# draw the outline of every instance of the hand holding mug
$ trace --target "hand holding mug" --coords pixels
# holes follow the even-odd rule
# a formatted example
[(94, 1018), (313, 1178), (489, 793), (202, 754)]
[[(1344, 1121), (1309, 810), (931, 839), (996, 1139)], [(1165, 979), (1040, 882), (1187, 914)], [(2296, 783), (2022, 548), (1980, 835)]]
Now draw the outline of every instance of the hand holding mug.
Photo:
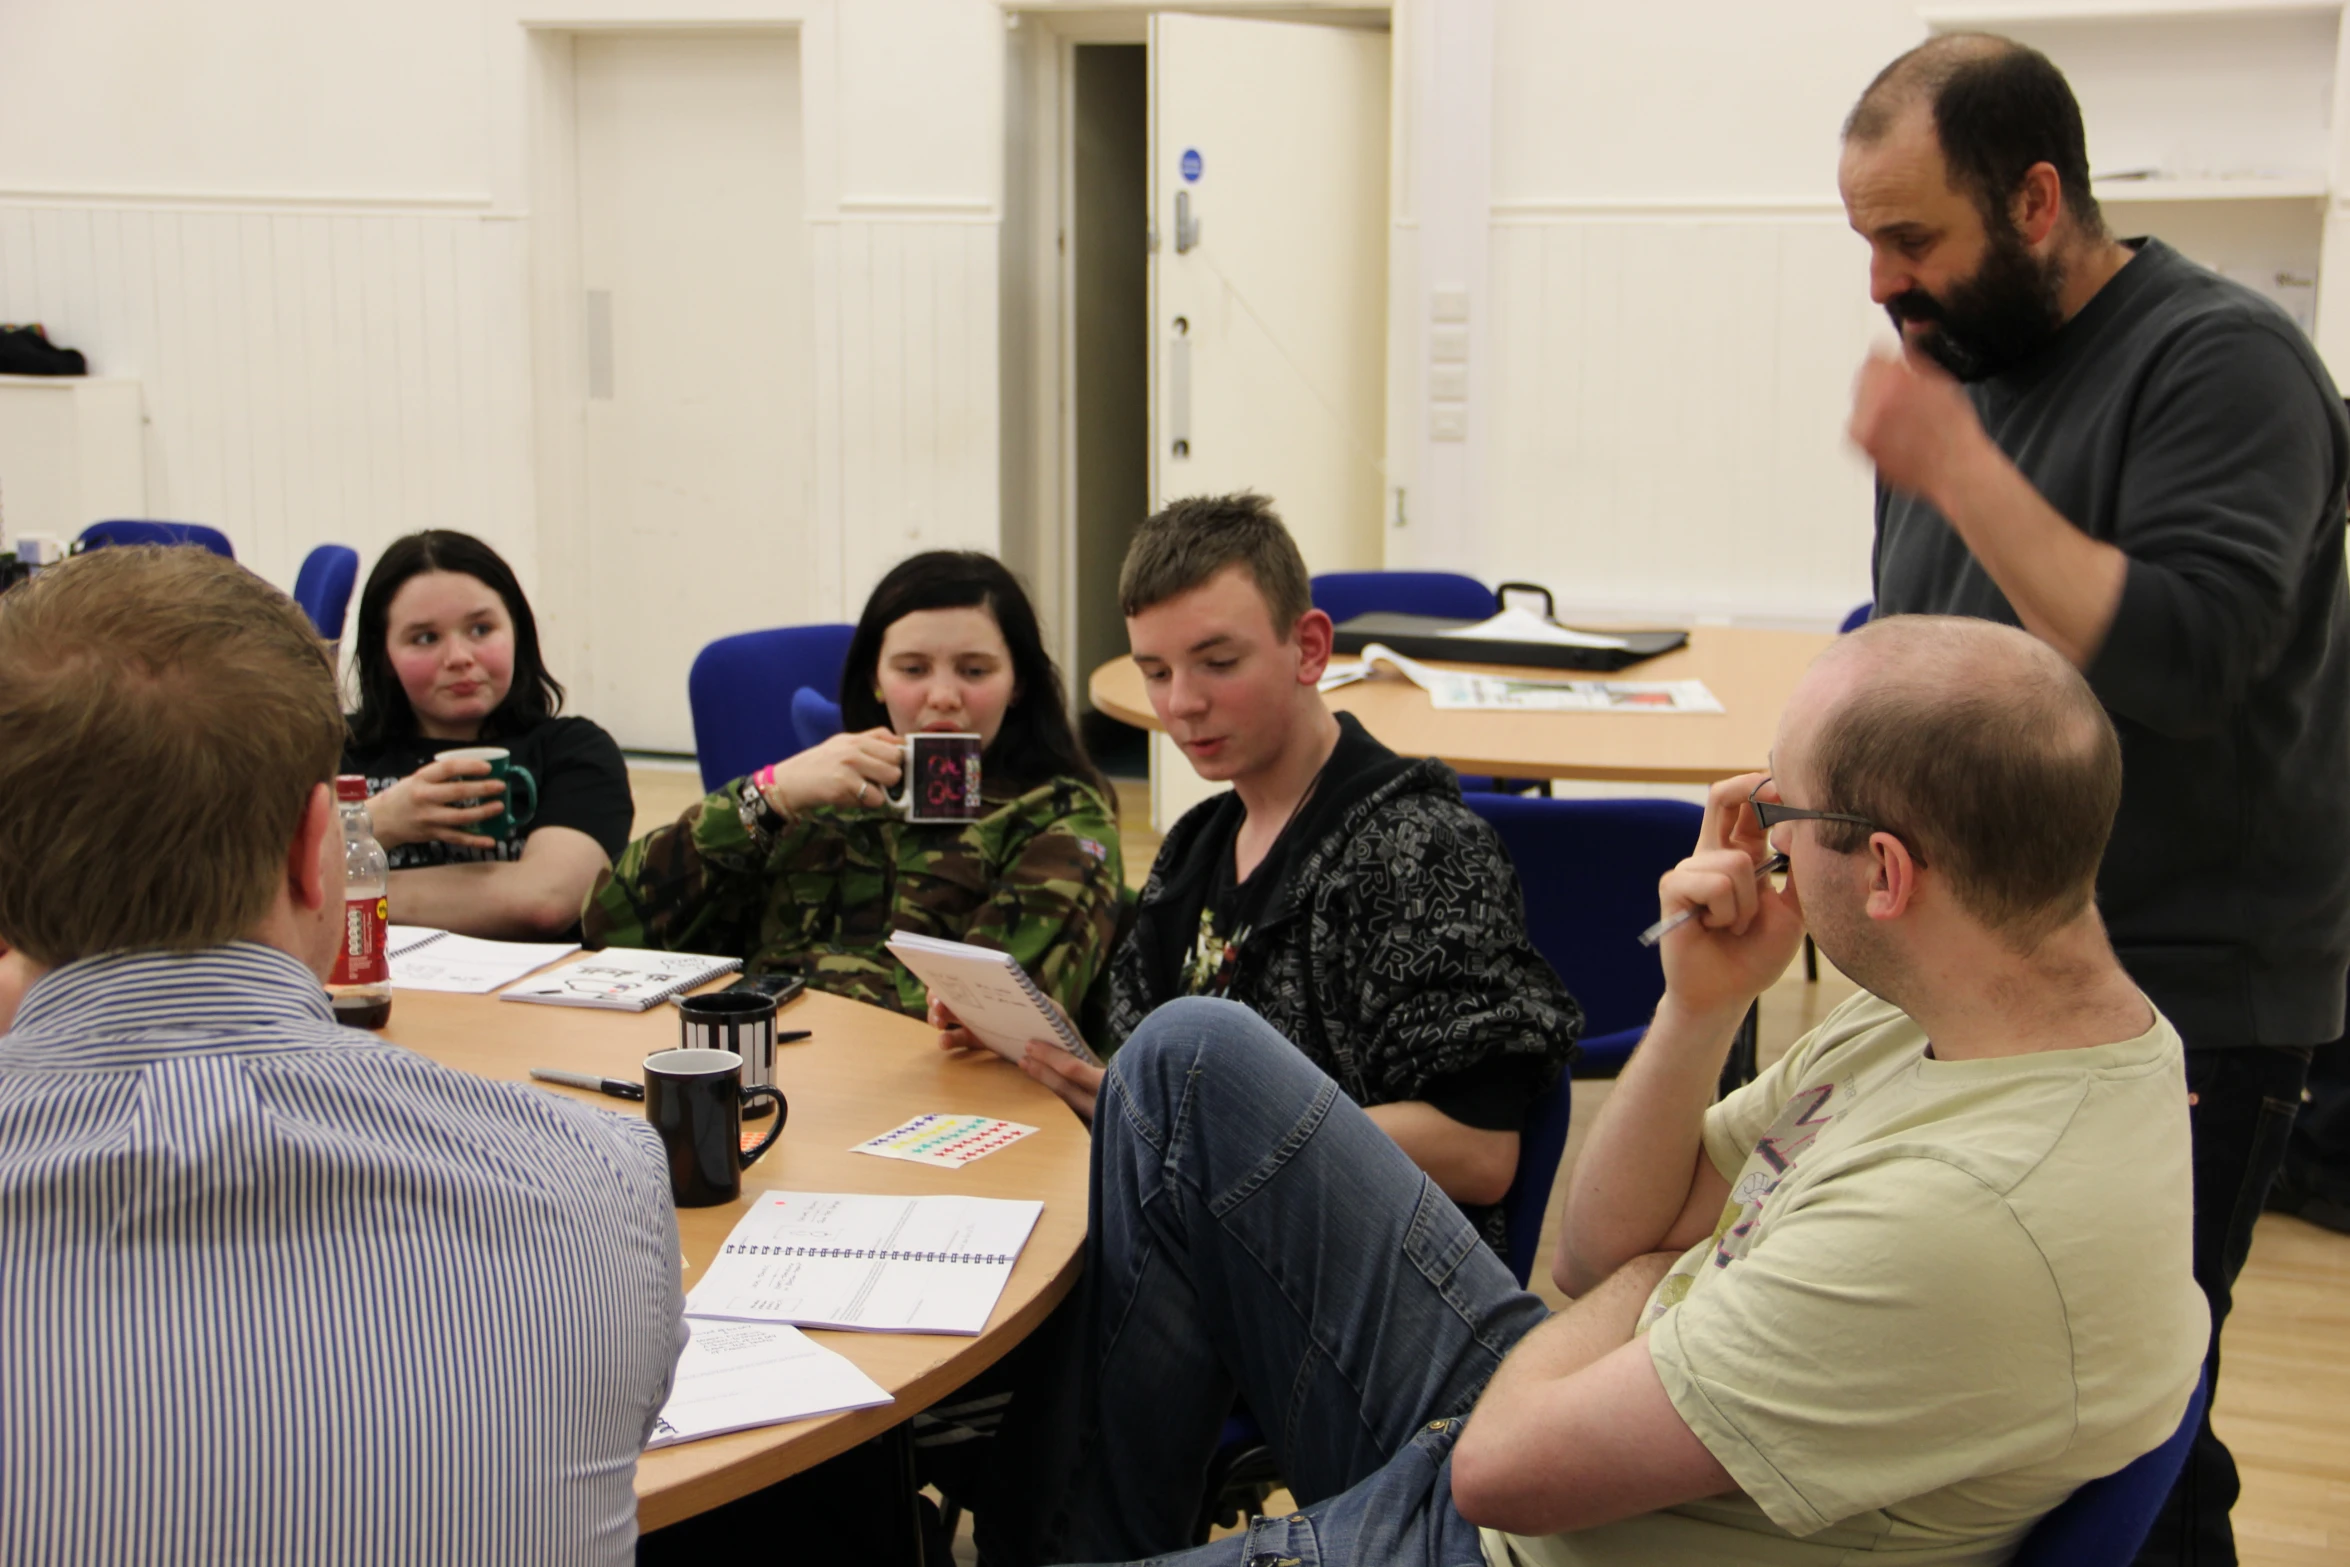
[(793, 817), (820, 805), (840, 808), (879, 805), (903, 775), (903, 752), (898, 737), (886, 727), (837, 735), (774, 765), (762, 787), (770, 805)]
[(920, 732), (900, 737), (884, 728), (853, 735), (840, 735), (771, 767), (760, 780), (769, 802), (789, 814), (808, 805), (888, 809), (915, 823), (961, 823), (984, 816), (981, 774), (983, 743), (978, 735), (961, 732)]
[(415, 842), (439, 842), (465, 848), (495, 848), (497, 839), (484, 835), (473, 825), (503, 814), (505, 785), (491, 778), (491, 765), (479, 759), (442, 756), (369, 799), (367, 807), (376, 838), (387, 850)]

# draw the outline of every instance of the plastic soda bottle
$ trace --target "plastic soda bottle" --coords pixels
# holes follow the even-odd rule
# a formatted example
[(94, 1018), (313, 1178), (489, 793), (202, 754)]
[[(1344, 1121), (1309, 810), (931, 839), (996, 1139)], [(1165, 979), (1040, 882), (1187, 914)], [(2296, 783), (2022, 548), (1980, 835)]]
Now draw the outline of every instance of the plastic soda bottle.
[(345, 848), (346, 883), (340, 944), (327, 988), (337, 1019), (348, 1026), (380, 1030), (390, 1018), (392, 995), (385, 941), (388, 913), (388, 864), (385, 852), (375, 838), (367, 808), (366, 778), (345, 774), (336, 778), (336, 797), (341, 809)]

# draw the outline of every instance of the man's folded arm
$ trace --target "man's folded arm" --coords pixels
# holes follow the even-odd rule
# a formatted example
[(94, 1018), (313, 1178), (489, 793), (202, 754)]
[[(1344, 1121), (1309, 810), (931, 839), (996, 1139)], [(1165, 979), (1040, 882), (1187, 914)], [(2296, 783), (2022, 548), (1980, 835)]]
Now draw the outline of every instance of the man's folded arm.
[(1660, 1251), (1632, 1260), (1562, 1314), (1527, 1336), (1497, 1372), (1452, 1453), (1453, 1503), (1468, 1522), (1512, 1533), (1534, 1535), (1585, 1529), (1735, 1489), (1734, 1480), (1677, 1413), (1649, 1357), (1647, 1341), (1630, 1336), (1649, 1295), (1676, 1257)]

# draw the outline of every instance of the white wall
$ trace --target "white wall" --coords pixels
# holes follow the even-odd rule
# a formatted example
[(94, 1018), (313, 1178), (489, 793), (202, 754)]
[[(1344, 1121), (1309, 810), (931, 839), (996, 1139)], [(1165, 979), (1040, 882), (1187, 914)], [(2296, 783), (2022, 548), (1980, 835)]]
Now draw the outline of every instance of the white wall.
[(1549, 583), (1564, 603), (1672, 620), (1695, 616), (1831, 621), (1869, 594), (1870, 478), (1841, 437), (1851, 377), (1881, 316), (1867, 303), (1864, 247), (1846, 228), (1834, 181), (1841, 117), (1877, 69), (1925, 35), (1910, 0), (1797, 0), (1769, 7), (1714, 0), (1616, 6), (1496, 0), (1488, 321), (1486, 516), (1477, 538), (1477, 570)]
[[(460, 526), (489, 538), (516, 563), (558, 648), (587, 634), (571, 604), (561, 557), (580, 524), (576, 482), (546, 474), (534, 435), (533, 246), (567, 238), (532, 231), (533, 27), (794, 26), (802, 30), (816, 308), (817, 530), (809, 565), (829, 613), (850, 613), (891, 561), (932, 543), (994, 547), (998, 534), (997, 257), (1004, 17), (988, 0), (344, 0), (20, 0), (0, 8), (0, 320), (41, 320), (103, 373), (139, 377), (147, 391), (150, 514), (219, 524), (263, 575), (287, 584), (309, 544), (334, 538), (372, 555), (397, 534), (426, 525)], [(566, 363), (572, 345), (538, 343)]]
[(335, 538), (372, 550), (408, 528), (436, 522), (479, 530), (531, 568), (522, 229), (489, 212), (484, 31), (479, 0), (418, 0), (393, 10), (349, 0), (245, 0), (213, 7), (138, 0), (35, 0), (0, 10), (0, 320), (42, 319), (56, 339), (84, 350), (96, 371), (140, 379), (148, 415), (148, 513), (223, 525), (248, 563), (283, 585), (310, 543)]
[[(104, 372), (141, 377), (148, 391), (150, 511), (225, 525), (263, 573), (286, 582), (307, 543), (336, 537), (366, 551), (426, 522), (471, 528), (511, 553), (563, 642), (563, 545), (577, 523), (577, 485), (548, 467), (562, 442), (533, 441), (569, 317), (535, 295), (530, 26), (791, 25), (802, 29), (815, 296), (817, 499), (809, 567), (828, 612), (848, 614), (889, 561), (926, 544), (996, 545), (1001, 535), (1005, 377), (1036, 419), (1050, 414), (1049, 387), (1002, 354), (1007, 20), (994, 0), (218, 0), (17, 0), (0, 6), (0, 320), (42, 319)], [(1548, 581), (1567, 605), (1675, 620), (1702, 615), (1827, 622), (1868, 593), (1869, 478), (1840, 436), (1851, 374), (1878, 320), (1833, 185), (1840, 116), (1876, 69), (1924, 35), (1913, 0), (1654, 0), (1399, 0), (1389, 475), (1424, 502), (1386, 536), (1388, 560)], [(1429, 291), (1452, 286), (1474, 295), (1469, 441), (1432, 443), (1422, 382)], [(1015, 475), (1014, 504), (1042, 504), (1051, 474)]]

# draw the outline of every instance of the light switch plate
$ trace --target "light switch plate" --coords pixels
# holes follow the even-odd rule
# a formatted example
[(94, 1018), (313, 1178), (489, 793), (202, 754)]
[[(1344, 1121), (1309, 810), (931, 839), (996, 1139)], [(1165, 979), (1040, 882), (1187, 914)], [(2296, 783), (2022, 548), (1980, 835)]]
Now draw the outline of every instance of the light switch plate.
[(1429, 395), (1433, 400), (1459, 402), (1468, 399), (1468, 371), (1466, 365), (1434, 365), (1429, 372)]
[(1446, 288), (1433, 290), (1431, 297), (1432, 320), (1443, 323), (1461, 323), (1470, 320), (1470, 294), (1465, 288)]
[(1430, 334), (1430, 360), (1436, 363), (1465, 363), (1469, 357), (1469, 334), (1465, 328), (1440, 328)]
[(1467, 409), (1458, 407), (1436, 407), (1430, 411), (1429, 437), (1434, 441), (1457, 442), (1465, 441), (1467, 433)]

